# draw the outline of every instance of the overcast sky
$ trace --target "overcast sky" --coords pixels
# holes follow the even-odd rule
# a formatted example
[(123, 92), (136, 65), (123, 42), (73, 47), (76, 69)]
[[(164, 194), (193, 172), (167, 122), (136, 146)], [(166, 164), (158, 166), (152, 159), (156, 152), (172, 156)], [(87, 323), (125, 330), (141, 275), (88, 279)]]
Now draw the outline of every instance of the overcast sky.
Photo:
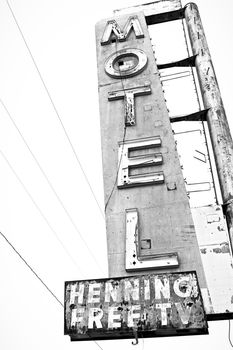
[[(0, 189), (0, 231), (9, 239), (62, 303), (64, 296), (64, 280), (107, 278), (107, 265), (105, 223), (103, 217), (103, 192), (97, 80), (95, 39), (95, 23), (101, 19), (111, 17), (114, 9), (140, 4), (141, 0), (101, 0), (94, 2), (67, 0), (10, 0), (9, 2), (50, 95), (50, 99), (43, 85), (6, 1), (0, 0)], [(81, 349), (99, 349), (95, 342), (71, 343), (68, 336), (63, 335), (63, 310), (60, 304), (36, 278), (1, 236), (0, 239), (0, 349), (4, 350)], [(233, 105), (232, 101), (233, 59), (232, 39), (233, 29), (232, 13), (233, 7), (232, 0), (197, 0), (215, 68), (230, 126), (233, 131)], [(210, 336), (200, 336), (156, 339), (140, 341), (137, 349), (163, 348), (170, 349), (230, 349), (228, 341), (228, 321), (210, 322)], [(98, 342), (104, 350), (121, 346), (125, 349), (132, 348), (131, 340)], [(90, 187), (96, 196), (94, 200)]]

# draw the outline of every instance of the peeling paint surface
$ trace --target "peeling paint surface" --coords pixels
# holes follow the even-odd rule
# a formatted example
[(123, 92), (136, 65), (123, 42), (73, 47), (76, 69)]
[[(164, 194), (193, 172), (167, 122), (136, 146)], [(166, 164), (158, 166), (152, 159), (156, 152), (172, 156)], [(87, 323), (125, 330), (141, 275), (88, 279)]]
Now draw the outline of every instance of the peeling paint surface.
[(157, 1), (151, 2), (144, 4), (126, 8), (114, 10), (114, 14), (119, 15), (121, 15), (138, 11), (143, 11), (147, 17), (156, 13), (164, 13), (166, 12), (178, 10), (182, 8), (182, 5), (180, 0), (164, 0), (162, 1)]
[(108, 93), (108, 101), (112, 101), (120, 99), (124, 99), (125, 119), (125, 125), (130, 126), (136, 125), (135, 101), (136, 96), (146, 95), (151, 93), (151, 88), (149, 84), (148, 86), (136, 87), (135, 88), (126, 90), (127, 89), (117, 91), (113, 91)]
[(201, 20), (197, 6), (193, 3), (190, 3), (185, 6), (185, 16), (191, 44), (193, 55), (196, 55), (195, 64), (200, 85), (204, 108), (208, 108), (207, 121), (215, 159), (216, 170), (217, 170), (222, 197), (225, 208), (226, 219), (228, 224), (231, 241), (232, 246), (232, 242), (233, 206), (232, 196), (233, 190), (233, 179), (232, 175), (233, 161), (233, 142), (218, 84), (206, 39)]
[(233, 294), (233, 263), (229, 239), (225, 218), (224, 218), (221, 206), (213, 205), (199, 208), (192, 208), (192, 213), (195, 225), (198, 241), (208, 289), (208, 298), (206, 298), (202, 295), (204, 300), (205, 310), (208, 314), (216, 314), (220, 313), (233, 312), (232, 296)]
[(65, 334), (69, 335), (73, 341), (74, 340), (133, 338), (136, 329), (138, 336), (149, 337), (171, 335), (181, 335), (185, 333), (196, 334), (208, 333), (208, 331), (203, 304), (195, 272), (186, 272), (184, 273), (154, 274), (120, 278), (98, 280), (78, 281), (66, 282), (65, 287)]

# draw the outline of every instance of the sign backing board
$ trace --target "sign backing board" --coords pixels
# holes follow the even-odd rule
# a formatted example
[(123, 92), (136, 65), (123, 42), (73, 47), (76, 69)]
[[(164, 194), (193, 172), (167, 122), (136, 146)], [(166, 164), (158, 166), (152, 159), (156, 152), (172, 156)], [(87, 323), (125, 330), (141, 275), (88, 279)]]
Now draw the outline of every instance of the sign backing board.
[(208, 329), (202, 300), (196, 274), (195, 272), (184, 272), (182, 273), (167, 273), (139, 275), (121, 278), (104, 279), (98, 280), (73, 281), (65, 282), (65, 334), (70, 336), (72, 341), (85, 340), (118, 339), (134, 338), (136, 333), (140, 337), (147, 337), (204, 334), (208, 334)]

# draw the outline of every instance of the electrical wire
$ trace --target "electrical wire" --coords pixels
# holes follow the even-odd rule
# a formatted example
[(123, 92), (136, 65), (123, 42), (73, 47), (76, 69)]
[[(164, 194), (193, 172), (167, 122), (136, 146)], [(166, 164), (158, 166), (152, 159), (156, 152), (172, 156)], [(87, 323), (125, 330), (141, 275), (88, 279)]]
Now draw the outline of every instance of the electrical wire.
[[(59, 304), (64, 310), (64, 306), (63, 304), (54, 293), (42, 279), (35, 271), (25, 259), (19, 252), (15, 247), (1, 231), (0, 230), (0, 234), (8, 244), (24, 263), (30, 270), (33, 274), (42, 284), (46, 289), (53, 297)], [(94, 341), (97, 346), (102, 350), (104, 349), (95, 341)]]
[(35, 155), (32, 151), (24, 136), (15, 122), (14, 119), (8, 109), (0, 97), (0, 102), (5, 110), (12, 123), (19, 134), (22, 140), (38, 167), (46, 181), (53, 193), (63, 209), (71, 223), (75, 230), (79, 236), (95, 262), (101, 271), (103, 272), (103, 270), (100, 266), (93, 253), (90, 249), (84, 238), (77, 227), (74, 220), (67, 209), (57, 192), (46, 174), (38, 160)]
[(27, 188), (20, 178), (11, 164), (3, 152), (0, 149), (0, 153), (3, 158), (8, 165), (11, 170), (18, 181), (21, 185), (28, 196), (46, 223), (64, 250), (71, 261), (75, 264), (82, 276), (84, 276), (84, 275), (79, 266), (76, 262), (75, 260), (69, 252), (65, 245), (64, 244), (59, 237), (59, 236), (55, 230), (52, 226), (47, 218), (44, 214)]
[(124, 132), (123, 136), (122, 145), (121, 155), (120, 157), (117, 171), (115, 181), (109, 196), (107, 201), (106, 202), (105, 207), (105, 211), (106, 211), (111, 198), (115, 188), (116, 184), (117, 184), (118, 176), (120, 168), (123, 155), (124, 148), (124, 144), (126, 135), (126, 124), (124, 127)]
[[(21, 36), (30, 56), (35, 67), (49, 99), (52, 105), (56, 115), (65, 134), (67, 140), (72, 150), (76, 160), (81, 170), (86, 181), (98, 207), (100, 211), (103, 218), (106, 219), (103, 213), (100, 205), (95, 195), (92, 187), (89, 181), (80, 161), (73, 145), (65, 127), (63, 123), (59, 113), (54, 102), (47, 86), (44, 80), (39, 68), (27, 42), (25, 37), (19, 24), (12, 8), (10, 5), (8, 0), (6, 0), (7, 5), (13, 17)], [(58, 200), (69, 219), (84, 244), (95, 262), (101, 271), (103, 272), (103, 270), (96, 259), (95, 256), (90, 249), (85, 240), (78, 229), (73, 219), (64, 205), (51, 183), (42, 168), (32, 152), (26, 141), (19, 130), (15, 123), (14, 123), (23, 140), (44, 176), (47, 182)], [(4, 105), (5, 110), (7, 110)]]
[(14, 246), (0, 230), (0, 234), (11, 247), (24, 263), (31, 271), (35, 276), (43, 285), (47, 290), (60, 305), (64, 308), (64, 305), (62, 303), (52, 291), (42, 279), (35, 271), (30, 265), (22, 256)]
[(74, 156), (79, 166), (86, 181), (94, 199), (96, 203), (103, 218), (105, 218), (103, 212), (99, 203), (92, 187), (87, 176), (75, 150), (75, 149), (66, 129), (61, 117), (56, 106), (54, 101), (48, 88), (43, 77), (38, 65), (33, 54), (32, 53), (21, 28), (13, 10), (11, 6), (10, 5), (8, 0), (6, 0), (7, 5), (10, 11), (18, 29), (25, 45), (34, 65), (38, 74), (42, 84), (51, 103), (55, 113), (59, 121), (67, 140), (70, 146)]

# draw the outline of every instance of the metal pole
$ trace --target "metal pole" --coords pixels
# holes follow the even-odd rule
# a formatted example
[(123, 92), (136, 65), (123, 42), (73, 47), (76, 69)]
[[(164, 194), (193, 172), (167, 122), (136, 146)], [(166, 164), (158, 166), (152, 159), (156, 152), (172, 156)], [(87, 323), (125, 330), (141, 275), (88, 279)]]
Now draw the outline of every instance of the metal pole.
[(223, 201), (223, 206), (226, 216), (231, 244), (233, 249), (233, 143), (222, 100), (213, 65), (208, 47), (199, 12), (196, 4), (190, 3), (185, 6), (184, 14), (186, 21), (193, 53), (196, 57), (195, 64), (199, 81), (205, 109), (208, 109), (207, 118), (208, 125), (213, 149), (220, 185)]

